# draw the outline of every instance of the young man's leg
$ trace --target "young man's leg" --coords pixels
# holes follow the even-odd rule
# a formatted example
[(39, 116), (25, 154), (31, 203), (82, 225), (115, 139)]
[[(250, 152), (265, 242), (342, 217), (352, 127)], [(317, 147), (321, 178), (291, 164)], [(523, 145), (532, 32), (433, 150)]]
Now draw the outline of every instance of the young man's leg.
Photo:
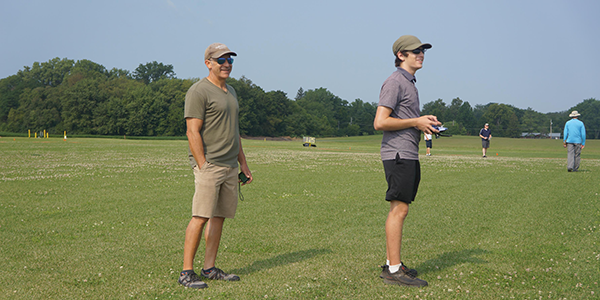
[[(386, 222), (386, 252), (389, 263), (388, 267), (384, 266), (381, 276), (385, 283), (407, 286), (426, 286), (427, 282), (420, 279), (416, 278), (417, 272), (402, 265), (401, 258), (401, 254), (402, 234), (404, 222), (408, 213), (408, 209), (409, 203), (413, 201), (417, 193), (420, 180), (420, 165), (418, 161), (395, 159), (397, 160), (383, 161), (388, 185), (388, 190), (386, 193), (386, 198), (390, 203), (390, 208)], [(406, 199), (406, 201), (392, 200), (390, 199)]]
[(401, 248), (403, 224), (409, 210), (409, 205), (401, 201), (390, 201), (390, 211), (389, 211), (385, 226), (386, 232), (386, 240), (388, 260), (390, 261), (390, 265), (397, 265), (401, 263)]
[(399, 201), (390, 201), (390, 209), (386, 223), (386, 234), (387, 254), (390, 262), (388, 268), (384, 270), (381, 277), (383, 278), (385, 283), (406, 286), (428, 286), (427, 282), (416, 277), (416, 270), (411, 270), (401, 265), (401, 249), (403, 225), (409, 210), (409, 206), (407, 203)]

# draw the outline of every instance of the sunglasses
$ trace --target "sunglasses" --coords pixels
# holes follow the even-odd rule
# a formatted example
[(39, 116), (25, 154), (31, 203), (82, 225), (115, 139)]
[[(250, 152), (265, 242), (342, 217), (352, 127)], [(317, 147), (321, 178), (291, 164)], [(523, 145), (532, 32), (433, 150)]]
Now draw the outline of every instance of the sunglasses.
[(229, 64), (233, 64), (234, 60), (234, 59), (230, 57), (228, 58), (224, 58), (220, 57), (222, 58), (217, 58), (216, 61), (219, 65), (221, 65), (225, 63), (226, 60)]
[(421, 52), (424, 53), (425, 53), (427, 49), (422, 48), (419, 48), (415, 49), (411, 51), (409, 51), (416, 55), (420, 54)]

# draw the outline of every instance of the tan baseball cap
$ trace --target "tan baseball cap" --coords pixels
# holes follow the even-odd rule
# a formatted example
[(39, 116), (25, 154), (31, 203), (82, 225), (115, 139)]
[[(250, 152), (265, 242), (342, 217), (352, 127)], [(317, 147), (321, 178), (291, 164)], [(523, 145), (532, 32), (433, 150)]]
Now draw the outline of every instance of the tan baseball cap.
[(399, 38), (394, 42), (393, 47), (393, 55), (397, 55), (398, 52), (408, 50), (414, 50), (418, 48), (422, 47), (426, 49), (432, 48), (432, 45), (428, 43), (422, 43), (417, 37), (410, 35), (404, 35)]
[(237, 54), (229, 49), (227, 46), (221, 43), (213, 43), (206, 49), (205, 54), (205, 60), (209, 60), (211, 58), (218, 58), (226, 54), (229, 54), (233, 56), (237, 56)]

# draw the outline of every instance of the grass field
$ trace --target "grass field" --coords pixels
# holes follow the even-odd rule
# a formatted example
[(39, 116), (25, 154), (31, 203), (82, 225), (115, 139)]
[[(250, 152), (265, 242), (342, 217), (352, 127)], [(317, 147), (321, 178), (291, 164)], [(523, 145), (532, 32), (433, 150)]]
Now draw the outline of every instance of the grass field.
[[(597, 299), (600, 294), (600, 140), (589, 140), (582, 154), (581, 172), (566, 172), (566, 151), (559, 140), (492, 139), (488, 159), (482, 159), (479, 137), (441, 138), (433, 141), (432, 157), (421, 156), (422, 182), (404, 229), (403, 262), (417, 270), (430, 286), (420, 289), (385, 285), (378, 276), (385, 259), (384, 223), (389, 206), (384, 200), (386, 185), (379, 153), (380, 136), (317, 139), (317, 148), (303, 148), (299, 142), (242, 141), (255, 181), (241, 188), (246, 201), (240, 202), (235, 220), (227, 220), (216, 266), (241, 276), (241, 282), (210, 282), (207, 290), (185, 289), (176, 283), (182, 264), (184, 232), (190, 217), (194, 178), (187, 161), (187, 142), (174, 140), (54, 139), (0, 138), (0, 299), (450, 299)], [(201, 247), (197, 260), (204, 259)]]

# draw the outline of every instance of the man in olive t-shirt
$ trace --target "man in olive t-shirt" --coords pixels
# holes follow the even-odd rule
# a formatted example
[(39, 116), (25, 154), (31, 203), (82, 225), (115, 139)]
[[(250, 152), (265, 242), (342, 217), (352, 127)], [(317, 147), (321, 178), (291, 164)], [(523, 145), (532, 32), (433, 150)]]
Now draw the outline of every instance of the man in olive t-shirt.
[[(186, 94), (184, 116), (186, 120), (190, 162), (195, 176), (195, 190), (192, 207), (192, 218), (187, 227), (185, 237), (183, 270), (180, 274), (178, 282), (186, 287), (199, 289), (207, 287), (202, 278), (231, 281), (241, 280), (237, 275), (229, 274), (215, 267), (215, 263), (225, 218), (234, 218), (237, 206), (238, 162), (241, 170), (248, 179), (247, 183), (252, 182), (252, 175), (248, 167), (241, 144), (238, 119), (239, 109), (235, 90), (225, 83), (233, 67), (233, 56), (238, 55), (223, 44), (215, 43), (209, 46), (205, 52), (205, 64), (209, 71), (209, 75), (193, 85)], [(199, 275), (194, 272), (193, 267), (194, 260), (204, 228), (206, 224), (205, 237), (206, 247), (203, 268)]]

